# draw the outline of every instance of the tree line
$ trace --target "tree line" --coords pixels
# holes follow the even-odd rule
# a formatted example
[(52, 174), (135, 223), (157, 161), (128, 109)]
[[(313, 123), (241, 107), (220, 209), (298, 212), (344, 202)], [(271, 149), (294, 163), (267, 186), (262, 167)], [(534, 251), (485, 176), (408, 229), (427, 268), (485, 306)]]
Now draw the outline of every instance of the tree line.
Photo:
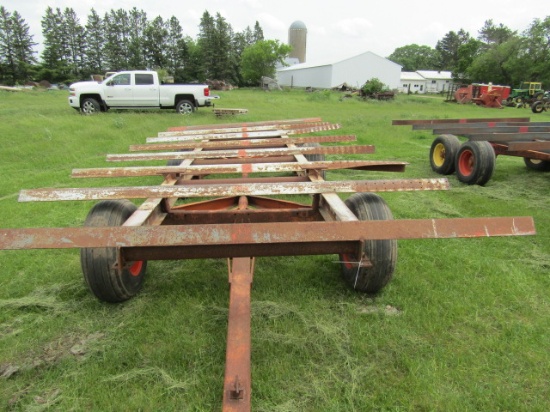
[(464, 30), (450, 31), (436, 44), (435, 48), (413, 44), (398, 48), (387, 58), (403, 66), (403, 71), (432, 70), (451, 70), (456, 81), (464, 83), (492, 83), (517, 87), (523, 81), (538, 81), (543, 83), (543, 87), (550, 90), (550, 15), (543, 19), (536, 18), (527, 29), (519, 33), (502, 24), (497, 24), (487, 19), (475, 38)]
[[(142, 9), (113, 9), (101, 16), (92, 8), (83, 25), (72, 8), (59, 9), (47, 8), (41, 22), (44, 43), (39, 60), (35, 51), (36, 44), (26, 22), (17, 11), (10, 12), (0, 5), (0, 83), (11, 85), (24, 83), (30, 80), (47, 80), (53, 83), (68, 83), (108, 71), (139, 69), (154, 69), (173, 76), (176, 82), (184, 83), (211, 80), (221, 80), (240, 86), (257, 86), (262, 76), (274, 77), (276, 62), (283, 62), (291, 47), (274, 40), (266, 40), (259, 22), (241, 32), (234, 32), (230, 24), (218, 13), (212, 15), (206, 10), (201, 17), (197, 39), (185, 35), (175, 15), (166, 20), (159, 16), (151, 20)], [(475, 38), (464, 30), (450, 31), (433, 47), (413, 44), (398, 48), (387, 58), (403, 66), (403, 71), (430, 70), (451, 70), (456, 81), (464, 83), (479, 82), (516, 86), (523, 81), (541, 81), (546, 88), (550, 88), (550, 15), (543, 19), (536, 18), (526, 30), (521, 33), (488, 19)]]
[(201, 17), (197, 39), (184, 35), (178, 19), (174, 15), (166, 20), (159, 16), (150, 20), (144, 11), (134, 8), (128, 11), (123, 9), (113, 9), (101, 16), (92, 8), (83, 25), (73, 8), (47, 8), (41, 22), (44, 40), (39, 62), (35, 49), (36, 45), (28, 25), (17, 11), (10, 12), (0, 5), (0, 83), (11, 85), (24, 83), (30, 80), (46, 80), (52, 83), (68, 83), (88, 78), (93, 74), (102, 74), (108, 71), (151, 69), (161, 71), (173, 77), (178, 83), (203, 82), (209, 79), (221, 80), (240, 86), (259, 84), (261, 75), (274, 76), (276, 63), (283, 60), (290, 51), (290, 47), (275, 40), (266, 40), (257, 20), (253, 28), (248, 27), (241, 32), (234, 32), (230, 24), (218, 12), (214, 17), (206, 10)]

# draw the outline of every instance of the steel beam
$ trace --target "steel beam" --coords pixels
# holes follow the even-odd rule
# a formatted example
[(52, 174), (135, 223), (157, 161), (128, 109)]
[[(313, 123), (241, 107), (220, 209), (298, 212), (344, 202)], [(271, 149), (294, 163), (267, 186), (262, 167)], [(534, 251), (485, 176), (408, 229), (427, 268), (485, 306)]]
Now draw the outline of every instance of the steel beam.
[(325, 181), (266, 184), (258, 183), (245, 185), (233, 184), (219, 184), (209, 185), (205, 179), (203, 185), (151, 186), (91, 188), (52, 188), (21, 190), (19, 198), (19, 202), (42, 201), (73, 201), (111, 199), (156, 198), (160, 197), (167, 198), (212, 197), (260, 195), (288, 195), (334, 193), (375, 192), (413, 191), (434, 190), (447, 190), (449, 186), (448, 180), (444, 178), (435, 179), (410, 179), (349, 181)]
[(176, 174), (187, 174), (197, 176), (216, 174), (239, 174), (262, 173), (301, 172), (314, 169), (323, 170), (352, 169), (357, 170), (390, 171), (403, 172), (408, 163), (404, 162), (384, 161), (330, 161), (308, 162), (302, 163), (292, 162), (250, 164), (240, 164), (218, 165), (206, 166), (208, 165), (192, 166), (154, 166), (132, 167), (98, 168), (82, 169), (73, 169), (71, 176), (75, 178), (131, 177)]
[[(311, 244), (365, 240), (455, 238), (534, 235), (536, 233), (532, 217), (488, 217), (483, 218), (466, 218), (333, 222), (297, 222), (251, 223), (187, 226), (96, 227), (4, 229), (0, 229), (0, 249), (29, 249), (103, 247), (146, 248), (152, 246), (187, 246), (198, 245), (204, 248), (223, 245), (240, 246), (266, 244), (271, 248), (284, 243), (300, 244), (304, 243)], [(300, 255), (299, 248), (294, 254)]]
[(399, 120), (393, 120), (391, 125), (408, 125), (425, 124), (429, 124), (464, 123), (472, 123), (499, 122), (529, 122), (531, 118), (527, 117), (513, 117), (509, 118), (473, 118), (451, 119), (421, 119)]
[(117, 154), (111, 154), (107, 155), (107, 161), (115, 162), (120, 161), (168, 160), (175, 159), (225, 158), (265, 157), (274, 156), (283, 156), (301, 154), (367, 154), (374, 153), (374, 146), (370, 145), (352, 146), (329, 146), (307, 147), (270, 148), (256, 149), (226, 150), (214, 150), (197, 152), (171, 152), (149, 153)]

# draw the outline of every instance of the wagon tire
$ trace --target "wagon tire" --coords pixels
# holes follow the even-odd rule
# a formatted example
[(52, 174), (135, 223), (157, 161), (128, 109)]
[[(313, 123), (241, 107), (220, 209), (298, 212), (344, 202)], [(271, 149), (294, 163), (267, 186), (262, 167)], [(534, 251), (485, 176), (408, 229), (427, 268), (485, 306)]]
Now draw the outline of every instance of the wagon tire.
[(461, 146), (457, 154), (455, 167), (458, 180), (463, 183), (471, 185), (476, 184), (482, 186), (489, 181), (494, 171), (496, 160), (494, 151), (490, 143), (486, 141), (468, 141)]
[[(357, 291), (373, 294), (377, 293), (381, 290), (388, 284), (392, 277), (395, 269), (397, 258), (397, 240), (365, 240), (362, 252), (364, 256), (370, 260), (372, 266), (368, 267), (358, 267), (359, 258), (353, 254), (340, 254), (341, 270), (342, 276), (347, 284)], [(392, 214), (386, 202), (379, 196), (373, 193), (357, 193), (348, 198), (345, 202), (348, 207), (360, 221), (373, 220), (393, 220)]]
[(191, 114), (195, 111), (195, 107), (191, 101), (187, 100), (180, 100), (176, 105), (176, 112), (180, 114), (188, 115)]
[(437, 137), (432, 143), (430, 151), (430, 163), (432, 170), (441, 175), (448, 175), (454, 173), (455, 169), (455, 158), (460, 146), (460, 140), (454, 135), (444, 134)]
[(550, 171), (550, 161), (540, 160), (538, 159), (524, 158), (524, 162), (527, 168), (538, 171), (544, 171), (542, 172)]
[[(114, 266), (117, 260), (117, 248), (113, 247), (105, 248), (81, 248), (81, 266), (85, 281), (89, 289), (99, 300), (112, 303), (123, 302), (133, 297), (141, 290), (144, 280), (147, 265), (147, 261), (128, 262), (120, 275)], [(106, 200), (98, 203), (92, 207), (85, 221), (84, 226), (91, 227), (121, 226), (136, 209), (135, 205), (127, 200)]]
[(96, 99), (92, 98), (87, 98), (82, 101), (80, 108), (82, 114), (87, 115), (91, 115), (99, 113), (101, 111), (101, 107), (99, 103)]

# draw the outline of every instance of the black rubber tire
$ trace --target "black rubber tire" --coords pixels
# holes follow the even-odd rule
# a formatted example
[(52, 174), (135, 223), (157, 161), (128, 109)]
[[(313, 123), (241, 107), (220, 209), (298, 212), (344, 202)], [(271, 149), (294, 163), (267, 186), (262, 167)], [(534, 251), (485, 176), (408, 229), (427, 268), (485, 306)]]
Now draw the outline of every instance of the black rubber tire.
[(461, 143), (457, 136), (448, 134), (444, 134), (438, 136), (433, 142), (430, 149), (430, 163), (432, 170), (441, 175), (449, 175), (455, 172), (455, 158)]
[(195, 111), (195, 107), (191, 101), (187, 100), (180, 100), (176, 105), (176, 112), (180, 114), (187, 114), (185, 115), (191, 114)]
[(550, 161), (540, 160), (537, 159), (523, 158), (525, 163), (526, 167), (533, 170), (547, 172), (545, 171), (550, 171)]
[[(318, 162), (325, 161), (326, 159), (324, 154), (305, 154), (304, 157), (310, 162)], [(321, 145), (317, 142), (312, 142), (310, 143), (306, 143), (302, 146), (307, 147), (320, 147)], [(326, 176), (326, 170), (322, 170), (321, 172), (321, 176), (324, 180)]]
[[(340, 255), (341, 269), (342, 276), (346, 282), (355, 290), (367, 293), (377, 293), (381, 290), (388, 284), (392, 277), (395, 269), (397, 258), (397, 240), (367, 240), (364, 245), (363, 252), (366, 257), (371, 260), (372, 266), (359, 268), (355, 263), (359, 260), (357, 256), (353, 255)], [(362, 221), (371, 220), (393, 220), (393, 216), (386, 202), (379, 195), (372, 193), (357, 193), (348, 198), (345, 203), (358, 219)]]
[(545, 109), (545, 103), (542, 101), (536, 101), (536, 102), (532, 104), (531, 109), (533, 113), (542, 113)]
[[(147, 265), (147, 261), (129, 262), (122, 272), (122, 277), (113, 267), (116, 262), (117, 252), (116, 248), (81, 248), (81, 266), (85, 281), (89, 289), (99, 300), (112, 303), (122, 302), (135, 296), (142, 288)], [(106, 200), (98, 203), (92, 207), (85, 221), (84, 226), (91, 227), (121, 226), (136, 209), (135, 205), (127, 200)]]
[(462, 144), (456, 156), (456, 162), (455, 167), (458, 180), (469, 185), (477, 184), (482, 186), (490, 180), (494, 171), (496, 161), (496, 157), (493, 149), (490, 143), (486, 141), (469, 141)]
[(101, 111), (101, 107), (99, 103), (96, 99), (92, 98), (87, 98), (83, 100), (81, 104), (80, 111), (83, 115), (91, 115), (99, 113)]

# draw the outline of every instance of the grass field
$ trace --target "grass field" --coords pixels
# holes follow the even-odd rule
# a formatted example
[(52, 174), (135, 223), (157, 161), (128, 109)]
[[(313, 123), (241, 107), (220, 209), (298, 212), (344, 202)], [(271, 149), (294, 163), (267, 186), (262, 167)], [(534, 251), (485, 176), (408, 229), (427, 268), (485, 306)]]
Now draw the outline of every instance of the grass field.
[[(527, 170), (521, 158), (499, 156), (494, 176), (485, 187), (463, 185), (450, 175), (451, 191), (383, 194), (396, 218), (511, 216), (534, 216), (538, 234), (526, 237), (400, 241), (397, 268), (393, 281), (376, 297), (351, 291), (340, 278), (338, 256), (260, 258), (256, 263), (252, 300), (252, 399), (254, 411), (550, 411), (550, 174)], [(123, 305), (101, 304), (87, 290), (82, 279), (78, 250), (36, 250), (32, 251), (0, 251), (0, 409), (11, 411), (216, 411), (221, 407), (225, 352), (228, 294), (226, 262), (222, 260), (150, 261), (144, 291)], [(157, 184), (159, 179), (71, 180), (72, 168), (107, 167), (106, 153), (126, 153), (130, 144), (140, 143), (171, 126), (228, 122), (215, 118), (210, 109), (201, 109), (192, 116), (177, 116), (174, 111), (115, 112), (85, 118), (69, 107), (66, 92), (0, 93), (0, 228), (81, 226), (93, 202), (17, 203), (18, 190), (33, 188)], [(392, 119), (532, 116), (532, 121), (550, 121), (550, 114), (508, 108), (500, 110), (444, 103), (440, 97), (399, 96), (392, 102), (360, 101), (325, 92), (234, 90), (220, 93), (219, 107), (248, 108), (250, 113), (228, 121), (247, 121), (315, 117), (343, 125), (338, 134), (355, 134), (361, 144), (375, 144), (377, 151), (368, 158), (411, 162), (404, 174), (341, 171), (327, 174), (327, 180), (368, 178), (439, 177), (430, 169), (428, 157), (432, 133), (391, 125)]]

